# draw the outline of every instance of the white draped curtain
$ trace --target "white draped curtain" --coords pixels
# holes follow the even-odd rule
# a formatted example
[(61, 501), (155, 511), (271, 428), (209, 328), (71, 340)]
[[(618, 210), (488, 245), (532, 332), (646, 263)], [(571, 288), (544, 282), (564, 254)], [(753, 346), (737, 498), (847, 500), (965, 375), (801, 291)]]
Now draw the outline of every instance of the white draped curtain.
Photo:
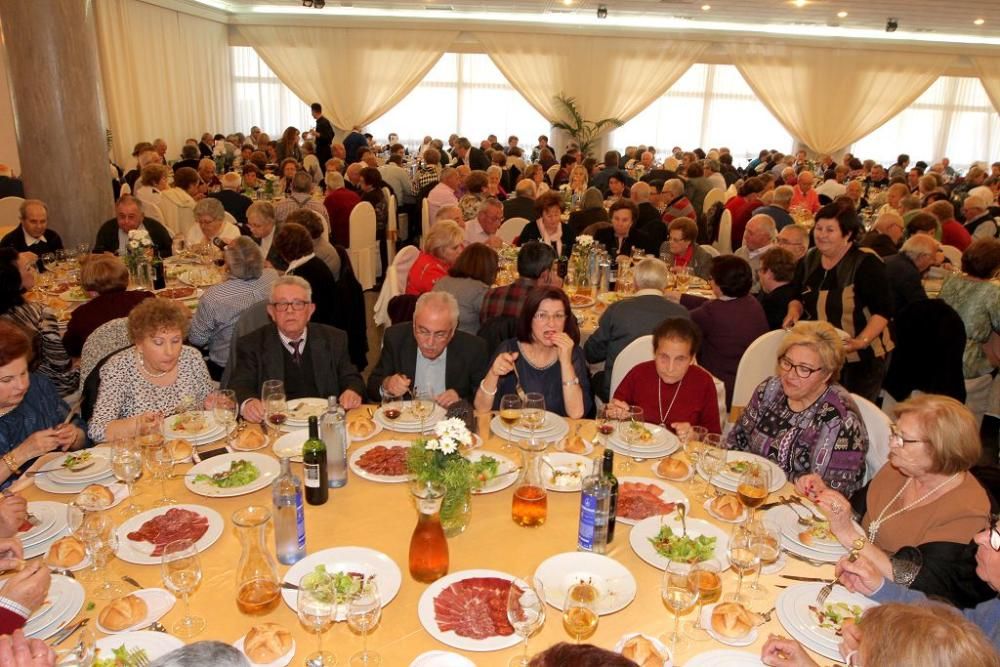
[(989, 57), (975, 56), (970, 58), (974, 68), (991, 102), (996, 110), (1000, 113), (1000, 58), (996, 57)]
[(730, 50), (734, 63), (751, 88), (790, 133), (819, 153), (832, 153), (849, 145), (873, 131), (914, 102), (955, 60), (953, 56), (857, 49), (794, 47), (771, 44), (734, 47)]
[(241, 25), (237, 29), (284, 84), (306, 103), (321, 102), (325, 116), (337, 127), (347, 129), (368, 124), (390, 109), (418, 84), (457, 36), (457, 31), (407, 30), (379, 30), (375, 32), (337, 28)]
[(644, 109), (673, 85), (705, 51), (707, 44), (697, 42), (576, 36), (475, 32), (474, 36), (482, 43), (491, 59), (515, 89), (540, 113), (549, 120), (567, 120), (554, 97), (561, 94), (574, 98), (585, 120), (596, 120), (612, 117), (627, 121)]
[(178, 155), (185, 138), (199, 137), (202, 132), (225, 133), (233, 130), (232, 84), (227, 25), (133, 0), (101, 0), (94, 3), (100, 60), (109, 124), (113, 134), (115, 160), (126, 169), (135, 162), (131, 155), (134, 143), (162, 138), (167, 142), (170, 157)]

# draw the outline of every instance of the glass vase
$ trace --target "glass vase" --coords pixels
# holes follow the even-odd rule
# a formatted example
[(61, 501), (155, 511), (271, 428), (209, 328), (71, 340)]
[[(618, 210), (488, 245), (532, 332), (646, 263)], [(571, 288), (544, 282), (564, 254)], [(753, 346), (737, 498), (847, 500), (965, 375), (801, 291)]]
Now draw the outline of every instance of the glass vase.
[(469, 525), (471, 518), (471, 489), (467, 487), (463, 489), (446, 489), (440, 512), (441, 523), (446, 537), (450, 538), (455, 537), (463, 533)]

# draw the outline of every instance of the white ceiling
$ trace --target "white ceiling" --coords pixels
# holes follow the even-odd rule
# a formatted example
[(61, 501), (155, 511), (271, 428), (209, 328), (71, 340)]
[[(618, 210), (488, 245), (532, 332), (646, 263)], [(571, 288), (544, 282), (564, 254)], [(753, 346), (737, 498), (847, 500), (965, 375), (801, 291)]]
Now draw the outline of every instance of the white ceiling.
[[(804, 7), (795, 7), (790, 0), (604, 0), (572, 0), (568, 6), (560, 0), (328, 0), (324, 10), (311, 10), (327, 16), (368, 10), (400, 11), (411, 17), (413, 11), (425, 12), (429, 15), (461, 19), (463, 14), (485, 12), (546, 15), (552, 20), (558, 13), (560, 21), (572, 21), (573, 16), (592, 23), (599, 4), (607, 5), (609, 16), (639, 20), (643, 17), (662, 19), (676, 18), (703, 23), (718, 23), (760, 27), (764, 25), (801, 27), (807, 29), (829, 26), (858, 31), (884, 31), (888, 17), (895, 17), (899, 23), (898, 38), (908, 33), (922, 34), (927, 37), (948, 35), (1000, 39), (1000, 0), (808, 0)], [(279, 14), (285, 7), (301, 16), (302, 0), (195, 0), (238, 14), (256, 13), (262, 10)], [(984, 19), (983, 26), (974, 25), (973, 20)], [(836, 15), (841, 11), (848, 13), (843, 19)], [(710, 10), (702, 10), (702, 5), (710, 5)]]

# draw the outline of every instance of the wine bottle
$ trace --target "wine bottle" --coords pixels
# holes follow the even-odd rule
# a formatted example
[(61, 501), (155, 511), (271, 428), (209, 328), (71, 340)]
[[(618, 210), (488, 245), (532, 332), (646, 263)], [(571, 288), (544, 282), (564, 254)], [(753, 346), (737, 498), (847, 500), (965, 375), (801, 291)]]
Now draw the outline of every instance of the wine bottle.
[(607, 536), (607, 543), (611, 543), (614, 539), (616, 520), (616, 514), (619, 490), (619, 483), (613, 471), (614, 461), (614, 452), (609, 449), (605, 449), (603, 456), (603, 475), (609, 484), (610, 490), (609, 501)]
[(326, 446), (319, 436), (318, 418), (310, 415), (308, 423), (309, 435), (303, 446), (304, 481), (306, 500), (310, 505), (321, 505), (326, 503), (329, 497)]

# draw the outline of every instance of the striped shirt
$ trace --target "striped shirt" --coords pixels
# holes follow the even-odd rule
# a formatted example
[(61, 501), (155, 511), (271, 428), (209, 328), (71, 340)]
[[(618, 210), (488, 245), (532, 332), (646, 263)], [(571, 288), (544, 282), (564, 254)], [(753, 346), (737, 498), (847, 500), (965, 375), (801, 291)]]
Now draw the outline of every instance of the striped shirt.
[[(64, 345), (56, 316), (52, 311), (36, 303), (26, 302), (13, 308), (2, 316), (22, 327), (30, 335), (36, 338), (35, 342), (36, 357), (40, 363), (36, 371), (49, 378), (55, 386), (60, 396), (64, 397), (76, 392), (80, 373), (74, 368)], [(40, 341), (40, 355), (38, 346)]]
[(228, 362), (232, 332), (241, 314), (252, 305), (268, 298), (271, 286), (278, 276), (274, 269), (265, 268), (260, 278), (248, 280), (232, 278), (206, 289), (192, 320), (189, 333), (189, 341), (196, 346), (208, 345), (209, 359), (223, 368)]

